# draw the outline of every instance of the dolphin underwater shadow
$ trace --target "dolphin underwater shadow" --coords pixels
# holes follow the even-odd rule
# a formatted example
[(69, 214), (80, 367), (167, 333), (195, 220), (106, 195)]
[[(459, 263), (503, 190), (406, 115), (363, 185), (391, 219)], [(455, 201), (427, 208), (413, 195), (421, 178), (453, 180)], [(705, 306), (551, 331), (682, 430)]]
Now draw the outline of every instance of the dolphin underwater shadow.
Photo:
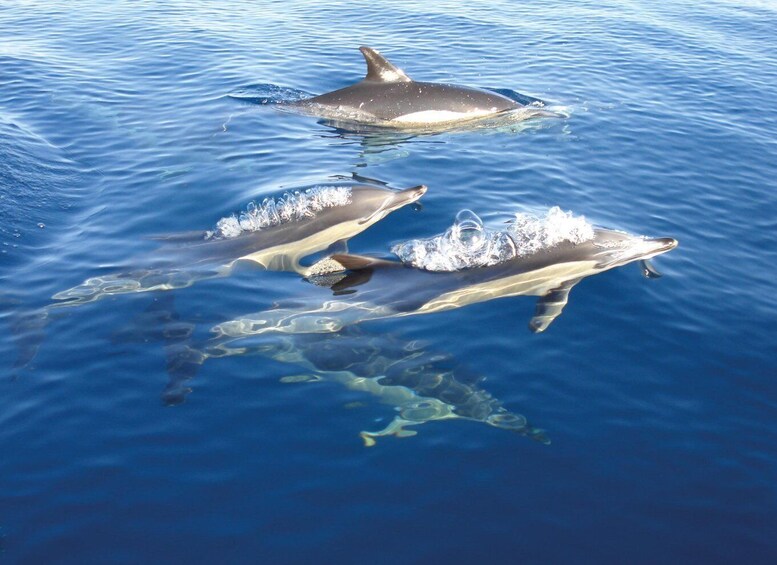
[(386, 436), (406, 437), (416, 435), (416, 431), (408, 428), (439, 420), (461, 419), (479, 422), (525, 436), (545, 444), (551, 443), (544, 431), (531, 426), (524, 416), (507, 410), (500, 401), (478, 385), (485, 379), (458, 363), (453, 356), (430, 351), (418, 341), (409, 342), (387, 334), (370, 335), (357, 328), (348, 328), (339, 333), (255, 336), (233, 343), (205, 342), (201, 349), (194, 346), (191, 338), (195, 326), (183, 322), (172, 308), (172, 300), (162, 300), (150, 308), (133, 327), (122, 332), (124, 338), (164, 341), (169, 381), (161, 398), (166, 405), (181, 404), (191, 391), (190, 382), (206, 360), (232, 356), (257, 355), (299, 367), (311, 374), (283, 377), (280, 382), (287, 383), (327, 381), (338, 383), (351, 390), (368, 394), (396, 410), (397, 414), (383, 429), (376, 431), (363, 431), (359, 434), (366, 446), (373, 446), (378, 438)]
[[(367, 64), (366, 76), (355, 84), (327, 93), (306, 98), (301, 90), (285, 89), (272, 85), (257, 85), (266, 96), (251, 95), (250, 89), (239, 89), (229, 96), (261, 104), (272, 103), (279, 109), (315, 116), (324, 119), (324, 123), (340, 130), (365, 133), (390, 130), (422, 133), (482, 127), (494, 128), (540, 117), (566, 117), (565, 114), (549, 110), (541, 100), (506, 89), (485, 89), (449, 84), (415, 81), (371, 47), (361, 46), (360, 50)], [(286, 92), (287, 100), (278, 95)]]
[[(373, 446), (377, 438), (391, 435), (402, 437), (416, 435), (417, 431), (406, 428), (440, 420), (461, 419), (479, 422), (525, 436), (545, 444), (551, 443), (544, 431), (531, 426), (523, 415), (508, 411), (500, 402), (478, 384), (485, 379), (457, 363), (453, 356), (429, 351), (419, 342), (407, 342), (388, 335), (368, 335), (354, 327), (341, 332), (330, 334), (309, 334), (274, 336), (273, 343), (264, 347), (263, 354), (279, 361), (294, 363), (313, 372), (320, 379), (339, 383), (351, 390), (369, 393), (379, 399), (381, 403), (391, 406), (399, 413), (380, 431), (360, 431), (360, 436), (367, 447)], [(292, 382), (297, 379), (290, 378), (281, 381)]]
[[(494, 258), (496, 251), (507, 251), (507, 256), (484, 265), (437, 269), (433, 264), (423, 268), (397, 260), (345, 254), (329, 257), (328, 266), (340, 269), (321, 281), (312, 276), (311, 281), (331, 290), (331, 295), (326, 297), (317, 292), (301, 307), (277, 308), (221, 323), (212, 329), (217, 338), (226, 341), (248, 335), (268, 333), (317, 333), (336, 332), (349, 325), (371, 320), (440, 312), (494, 299), (518, 296), (539, 296), (535, 314), (529, 323), (529, 329), (536, 333), (545, 331), (561, 314), (568, 301), (571, 289), (583, 279), (632, 262), (640, 262), (644, 276), (651, 278), (659, 276), (647, 260), (676, 248), (677, 240), (670, 238), (648, 238), (584, 224), (585, 237), (563, 238), (536, 250), (537, 241), (530, 238), (520, 242), (527, 232), (486, 234), (482, 249), (486, 258)], [(408, 244), (418, 254), (429, 251), (430, 246), (439, 245), (443, 258), (458, 257), (459, 248), (451, 250), (451, 244), (467, 246), (473, 237), (456, 222), (447, 233), (431, 240), (414, 241), (394, 247), (394, 252), (414, 258), (407, 250)], [(465, 210), (463, 222), (478, 231), (479, 217)]]

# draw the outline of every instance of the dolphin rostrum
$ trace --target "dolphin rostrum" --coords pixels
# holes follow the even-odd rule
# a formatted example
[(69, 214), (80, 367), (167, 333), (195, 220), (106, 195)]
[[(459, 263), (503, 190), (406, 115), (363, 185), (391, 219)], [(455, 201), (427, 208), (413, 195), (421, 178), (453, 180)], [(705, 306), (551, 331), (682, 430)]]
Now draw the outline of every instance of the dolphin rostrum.
[(85, 303), (116, 294), (143, 292), (187, 287), (199, 280), (227, 275), (239, 261), (249, 261), (266, 269), (292, 271), (305, 275), (310, 274), (309, 268), (302, 265), (301, 260), (358, 234), (393, 211), (419, 199), (427, 191), (424, 185), (397, 191), (380, 186), (358, 184), (345, 186), (319, 186), (303, 191), (288, 193), (281, 199), (268, 198), (259, 206), (253, 204), (238, 218), (233, 216), (221, 220), (215, 230), (162, 238), (166, 244), (147, 261), (151, 264), (147, 269), (91, 278), (76, 287), (54, 294), (55, 306)]
[[(314, 297), (307, 308), (278, 308), (224, 322), (212, 329), (223, 341), (253, 334), (281, 332), (286, 333), (314, 333), (338, 331), (345, 326), (367, 320), (439, 312), (498, 298), (525, 295), (540, 297), (529, 327), (533, 332), (542, 332), (559, 316), (567, 303), (570, 290), (582, 279), (634, 261), (643, 262), (677, 247), (677, 240), (670, 238), (644, 238), (613, 230), (590, 227), (589, 236), (578, 241), (560, 240), (550, 246), (488, 265), (451, 271), (436, 272), (407, 265), (400, 261), (353, 255), (332, 255), (329, 265), (338, 264), (348, 272), (330, 286), (335, 298)], [(643, 263), (643, 270), (655, 274), (652, 268)]]
[(527, 98), (532, 103), (524, 105), (510, 98), (489, 90), (456, 85), (414, 81), (403, 71), (391, 63), (376, 50), (363, 46), (359, 48), (367, 63), (367, 73), (363, 80), (350, 86), (307, 99), (286, 104), (308, 113), (341, 122), (353, 122), (398, 128), (411, 128), (420, 126), (476, 120), (497, 116), (508, 112), (522, 111), (521, 119), (542, 115), (558, 115), (541, 109), (543, 104), (538, 100)]

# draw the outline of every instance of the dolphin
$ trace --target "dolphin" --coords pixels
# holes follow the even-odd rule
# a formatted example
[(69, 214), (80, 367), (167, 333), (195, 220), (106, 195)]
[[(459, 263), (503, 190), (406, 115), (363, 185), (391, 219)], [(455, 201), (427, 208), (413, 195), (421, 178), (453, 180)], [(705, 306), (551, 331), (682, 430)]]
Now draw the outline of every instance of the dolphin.
[[(429, 351), (419, 342), (406, 342), (388, 335), (368, 335), (349, 327), (347, 331), (331, 334), (309, 334), (274, 336), (272, 342), (260, 348), (261, 353), (276, 360), (294, 364), (313, 372), (315, 379), (337, 382), (351, 390), (368, 393), (378, 398), (382, 403), (393, 407), (399, 413), (380, 431), (361, 431), (360, 436), (367, 447), (373, 446), (377, 438), (385, 436), (408, 437), (418, 432), (406, 428), (438, 420), (461, 419), (475, 421), (523, 435), (546, 444), (550, 442), (543, 430), (532, 427), (524, 416), (509, 411), (488, 392), (477, 385), (484, 379), (457, 363), (454, 357), (448, 354)], [(300, 382), (308, 379), (286, 377), (282, 382)]]
[(645, 238), (610, 229), (595, 228), (591, 240), (575, 243), (565, 241), (530, 254), (519, 256), (493, 265), (447, 272), (434, 272), (409, 266), (399, 261), (357, 255), (335, 254), (329, 259), (330, 265), (339, 264), (346, 273), (328, 286), (335, 296), (329, 299), (316, 296), (304, 308), (278, 308), (221, 323), (211, 329), (222, 341), (262, 333), (319, 333), (340, 331), (344, 326), (369, 320), (440, 312), (494, 299), (525, 295), (539, 297), (535, 314), (528, 327), (535, 333), (543, 332), (562, 312), (572, 288), (584, 278), (636, 261), (642, 263), (644, 272), (655, 277), (656, 271), (645, 262), (651, 258), (674, 249), (679, 243), (673, 238)]
[(236, 342), (206, 342), (200, 349), (192, 345), (193, 326), (182, 321), (171, 308), (171, 301), (159, 299), (130, 330), (121, 332), (124, 337), (147, 340), (151, 337), (164, 342), (170, 379), (162, 397), (165, 404), (181, 404), (191, 389), (188, 384), (206, 360), (239, 355), (258, 355), (298, 367), (310, 373), (285, 376), (280, 381), (284, 383), (323, 381), (338, 383), (351, 390), (368, 394), (396, 410), (397, 414), (383, 429), (376, 431), (361, 431), (360, 436), (367, 447), (373, 446), (378, 438), (386, 436), (406, 437), (416, 435), (416, 431), (407, 428), (434, 421), (460, 419), (478, 422), (516, 433), (546, 444), (550, 442), (543, 430), (532, 427), (524, 416), (507, 410), (500, 401), (478, 385), (484, 378), (458, 363), (452, 355), (428, 350), (425, 345), (417, 341), (409, 342), (388, 334), (370, 335), (355, 327), (348, 328), (339, 333), (256, 336)]
[[(301, 193), (287, 193), (281, 200), (267, 199), (260, 207), (252, 206), (239, 218), (226, 218), (221, 221), (215, 232), (198, 232), (162, 237), (164, 244), (155, 254), (143, 260), (148, 268), (89, 278), (78, 286), (56, 293), (48, 305), (18, 315), (13, 327), (19, 349), (13, 370), (22, 370), (32, 362), (44, 338), (45, 330), (56, 309), (89, 303), (114, 295), (185, 288), (198, 281), (227, 275), (240, 263), (251, 263), (269, 270), (287, 270), (310, 276), (323, 264), (308, 268), (300, 263), (302, 259), (329, 248), (342, 247), (346, 241), (401, 207), (418, 200), (427, 190), (423, 185), (397, 191), (385, 187), (365, 184), (332, 187), (320, 186)], [(328, 188), (336, 190), (339, 198), (326, 200)]]
[(363, 45), (360, 50), (366, 60), (367, 74), (360, 82), (344, 88), (303, 100), (290, 102), (286, 105), (311, 114), (334, 120), (338, 123), (352, 122), (397, 128), (405, 128), (479, 120), (518, 111), (526, 113), (520, 119), (542, 115), (558, 115), (542, 109), (541, 101), (527, 97), (525, 105), (494, 91), (464, 86), (416, 81), (409, 78), (405, 72), (391, 63), (377, 51)]
[[(300, 263), (302, 259), (355, 236), (397, 209), (416, 201), (425, 193), (427, 187), (422, 185), (398, 191), (379, 186), (357, 184), (352, 186), (318, 187), (302, 193), (289, 193), (281, 200), (267, 199), (258, 209), (254, 204), (240, 219), (233, 217), (222, 220), (215, 232), (198, 232), (162, 237), (164, 244), (148, 261), (151, 265), (145, 269), (90, 278), (76, 287), (54, 294), (54, 306), (71, 305), (94, 301), (111, 295), (183, 288), (199, 280), (227, 275), (240, 262), (249, 262), (269, 270), (293, 271), (308, 276), (312, 271)], [(338, 191), (334, 201), (321, 203), (321, 199), (329, 196), (328, 189)]]

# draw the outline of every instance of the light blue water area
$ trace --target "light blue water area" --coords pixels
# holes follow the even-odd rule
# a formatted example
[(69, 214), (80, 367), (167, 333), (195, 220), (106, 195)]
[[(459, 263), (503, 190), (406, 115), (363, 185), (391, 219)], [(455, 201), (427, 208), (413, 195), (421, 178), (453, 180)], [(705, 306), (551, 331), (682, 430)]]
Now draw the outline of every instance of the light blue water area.
[[(777, 10), (772, 2), (383, 2), (11, 2), (0, 5), (0, 338), (0, 558), (11, 563), (295, 562), (356, 563), (522, 562), (527, 563), (774, 563), (777, 525), (777, 361), (777, 112)], [(52, 296), (95, 277), (146, 270), (159, 244), (151, 236), (212, 229), (219, 219), (285, 190), (354, 180), (378, 180), (392, 187), (429, 186), (421, 205), (403, 207), (349, 242), (351, 252), (386, 254), (394, 243), (441, 234), (462, 208), (471, 208), (495, 229), (518, 212), (540, 213), (558, 205), (598, 224), (638, 234), (678, 238), (680, 246), (655, 262), (664, 277), (647, 281), (634, 264), (585, 279), (573, 289), (563, 314), (542, 335), (528, 332), (535, 297), (493, 300), (437, 314), (370, 321), (336, 336), (260, 336), (238, 344), (247, 350), (199, 357), (214, 325), (272, 308), (332, 295), (294, 274), (241, 266), (225, 277), (206, 277), (178, 290), (113, 295), (72, 308), (48, 308)], [(354, 83), (365, 74), (359, 45), (373, 46), (415, 79), (508, 90), (537, 98), (569, 114), (501, 128), (429, 134), (356, 133), (256, 102), (252, 94), (322, 93)], [(384, 430), (397, 417), (424, 419), (458, 402), (460, 416), (405, 427), (418, 435), (379, 437), (367, 448), (359, 432)], [(544, 437), (485, 424), (484, 409), (544, 431)], [(418, 401), (433, 383), (443, 383), (444, 399)]]

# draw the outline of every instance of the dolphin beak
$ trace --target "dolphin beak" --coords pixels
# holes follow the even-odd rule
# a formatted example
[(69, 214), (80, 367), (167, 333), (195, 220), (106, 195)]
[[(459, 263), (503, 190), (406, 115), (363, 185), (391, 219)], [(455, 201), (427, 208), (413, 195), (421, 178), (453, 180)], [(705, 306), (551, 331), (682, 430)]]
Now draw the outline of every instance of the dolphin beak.
[(414, 202), (421, 198), (426, 192), (428, 188), (426, 185), (420, 185), (402, 190), (395, 194), (395, 203), (396, 207), (404, 206), (409, 203)]
[(414, 187), (398, 191), (392, 191), (384, 200), (379, 209), (368, 217), (359, 221), (359, 225), (371, 222), (376, 218), (381, 218), (389, 213), (417, 200), (426, 192), (427, 188), (424, 184)]
[(677, 247), (679, 243), (676, 239), (672, 238), (656, 238), (651, 240), (657, 244), (656, 254), (664, 253), (673, 249)]
[(651, 238), (643, 240), (643, 247), (638, 252), (632, 260), (639, 259), (646, 260), (665, 253), (673, 249), (678, 246), (678, 241), (673, 238)]

